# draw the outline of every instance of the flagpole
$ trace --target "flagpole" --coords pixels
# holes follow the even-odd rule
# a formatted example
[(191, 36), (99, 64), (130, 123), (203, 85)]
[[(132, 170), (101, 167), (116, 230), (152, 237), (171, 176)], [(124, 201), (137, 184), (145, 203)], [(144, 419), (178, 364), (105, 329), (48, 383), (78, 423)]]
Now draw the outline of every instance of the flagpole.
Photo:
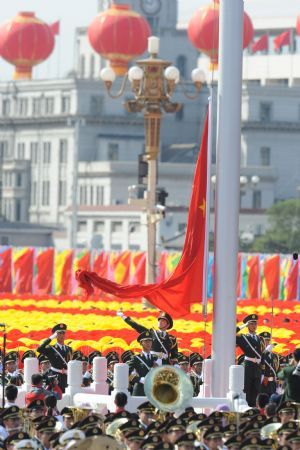
[(236, 321), (236, 292), (239, 218), (241, 131), (242, 66), (243, 18), (244, 9), (242, 0), (223, 0), (220, 4), (219, 66), (218, 114), (217, 133), (217, 165), (215, 221), (215, 274), (214, 297), (212, 354), (213, 362), (212, 391), (214, 397), (225, 397), (229, 389), (229, 367), (235, 363)]

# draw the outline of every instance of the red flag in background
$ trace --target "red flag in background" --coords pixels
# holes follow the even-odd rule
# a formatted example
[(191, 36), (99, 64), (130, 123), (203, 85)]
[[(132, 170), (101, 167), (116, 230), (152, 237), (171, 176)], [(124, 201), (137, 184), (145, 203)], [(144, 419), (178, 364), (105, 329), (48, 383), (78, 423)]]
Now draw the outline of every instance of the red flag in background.
[(15, 294), (21, 294), (32, 293), (33, 281), (33, 275), (34, 253), (34, 248), (25, 248), (19, 251), (17, 250), (14, 256), (14, 266), (15, 288)]
[(254, 42), (252, 44), (252, 53), (254, 54), (259, 51), (263, 51), (268, 50), (268, 36), (269, 35), (265, 34), (258, 39)]
[(54, 23), (50, 25), (50, 28), (54, 36), (59, 35), (60, 33), (60, 21), (58, 21), (54, 22)]
[(12, 291), (12, 251), (11, 247), (1, 247), (0, 250), (0, 292), (4, 292), (11, 293)]
[(191, 303), (202, 301), (202, 286), (204, 263), (204, 255), (206, 207), (207, 171), (208, 118), (206, 118), (202, 139), (201, 147), (195, 171), (192, 194), (190, 204), (186, 235), (185, 241), (181, 258), (173, 273), (164, 281), (158, 284), (140, 285), (141, 284), (123, 286), (87, 271), (77, 271), (76, 276), (80, 286), (86, 290), (88, 295), (94, 292), (93, 286), (121, 298), (145, 297), (151, 304), (175, 317), (181, 317), (189, 313)]
[(52, 287), (54, 267), (54, 248), (49, 248), (37, 254), (36, 263), (37, 273), (35, 281), (35, 290), (37, 294), (41, 295), (46, 294), (50, 294), (52, 291)]
[(290, 270), (288, 274), (288, 276), (286, 280), (286, 300), (294, 300), (298, 298), (298, 287), (299, 267), (299, 261), (298, 259), (295, 261), (293, 261), (293, 265)]
[(105, 278), (106, 276), (107, 278), (108, 269), (109, 253), (107, 252), (101, 251), (95, 258), (93, 264), (93, 271), (97, 273), (97, 275), (98, 275)]
[(131, 256), (130, 275), (130, 283), (133, 284), (143, 284), (145, 283), (146, 271), (146, 253), (144, 252), (132, 252)]
[(290, 30), (282, 33), (273, 39), (274, 46), (274, 50), (280, 50), (283, 46), (290, 45), (291, 43), (291, 32)]
[(261, 297), (267, 299), (269, 298), (274, 299), (279, 299), (280, 273), (280, 255), (274, 255), (265, 259), (263, 269), (263, 281)]
[(254, 299), (260, 298), (259, 297), (259, 256), (252, 256), (247, 262), (248, 279), (247, 298)]

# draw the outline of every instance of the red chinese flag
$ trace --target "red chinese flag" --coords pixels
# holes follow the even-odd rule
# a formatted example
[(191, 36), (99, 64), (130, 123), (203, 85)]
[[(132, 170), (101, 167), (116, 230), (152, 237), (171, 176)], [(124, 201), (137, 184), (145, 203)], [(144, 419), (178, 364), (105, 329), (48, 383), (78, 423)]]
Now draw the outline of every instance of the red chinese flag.
[(167, 255), (167, 251), (166, 253), (165, 251), (161, 253), (159, 258), (158, 265), (157, 277), (156, 282), (159, 283), (165, 280), (166, 278), (166, 267)]
[(93, 265), (93, 271), (97, 273), (97, 275), (98, 275), (105, 278), (107, 277), (108, 269), (109, 253), (105, 252), (101, 252), (95, 257)]
[(258, 39), (254, 42), (252, 44), (252, 53), (254, 54), (259, 51), (263, 51), (268, 50), (268, 36), (269, 35), (265, 34)]
[(204, 264), (204, 247), (205, 237), (207, 166), (208, 119), (206, 117), (201, 146), (195, 172), (192, 194), (190, 204), (186, 235), (185, 241), (181, 258), (173, 273), (165, 281), (155, 284), (141, 285), (137, 284), (124, 286), (98, 276), (97, 274), (86, 271), (77, 271), (76, 276), (80, 286), (86, 290), (89, 296), (94, 292), (93, 286), (121, 298), (131, 298), (144, 297), (152, 304), (158, 308), (170, 314), (174, 317), (181, 317), (189, 313), (191, 304), (202, 300), (202, 284)]
[(143, 284), (145, 283), (146, 271), (146, 253), (144, 252), (136, 252), (131, 255), (130, 279), (130, 284)]
[(32, 293), (33, 281), (33, 273), (34, 253), (34, 249), (28, 247), (14, 262), (15, 284), (15, 293), (19, 294), (23, 294)]
[(61, 282), (61, 290), (60, 294), (63, 295), (70, 295), (72, 291), (72, 277), (73, 257), (73, 253), (71, 250), (68, 255), (67, 255), (62, 269)]
[(35, 284), (36, 293), (40, 295), (47, 294), (51, 294), (52, 290), (52, 286), (54, 269), (54, 248), (49, 248), (43, 251), (37, 256), (36, 261), (37, 273), (36, 277)]
[(247, 261), (248, 279), (248, 281), (247, 298), (252, 299), (257, 299), (259, 296), (259, 257), (257, 254)]
[(56, 21), (56, 22), (50, 25), (50, 28), (54, 36), (59, 35), (60, 33), (60, 21)]
[(286, 287), (287, 291), (286, 298), (287, 301), (292, 300), (294, 300), (298, 298), (298, 286), (299, 266), (299, 260), (297, 260), (292, 263), (294, 263), (290, 271), (289, 272), (286, 282)]
[(1, 247), (0, 252), (0, 292), (4, 292), (11, 293), (12, 291), (12, 249), (9, 247)]
[(289, 31), (285, 31), (273, 39), (274, 46), (274, 50), (280, 50), (283, 46), (290, 45), (291, 41), (291, 32)]
[(280, 272), (280, 255), (275, 255), (266, 260), (264, 267), (264, 272), (265, 282), (268, 290), (269, 296), (269, 298), (276, 299), (280, 298), (279, 297)]

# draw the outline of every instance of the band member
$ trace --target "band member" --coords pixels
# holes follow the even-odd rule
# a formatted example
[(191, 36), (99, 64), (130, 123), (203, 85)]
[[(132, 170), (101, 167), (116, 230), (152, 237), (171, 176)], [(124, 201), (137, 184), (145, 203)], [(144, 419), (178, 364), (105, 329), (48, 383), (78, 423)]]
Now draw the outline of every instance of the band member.
[(160, 359), (162, 359), (162, 364), (177, 364), (178, 360), (178, 346), (176, 337), (168, 333), (167, 330), (170, 330), (173, 326), (173, 321), (170, 315), (161, 311), (158, 317), (158, 330), (152, 329), (148, 329), (132, 320), (130, 317), (126, 317), (121, 311), (117, 311), (117, 315), (122, 318), (125, 322), (139, 333), (142, 333), (146, 331), (149, 331), (153, 340), (152, 350), (151, 353), (155, 355)]
[(195, 352), (191, 354), (189, 359), (190, 361), (190, 366), (191, 368), (190, 373), (190, 377), (194, 390), (193, 396), (195, 397), (199, 395), (200, 390), (200, 386), (203, 384), (202, 371), (203, 361), (203, 357), (199, 354)]
[[(68, 362), (72, 359), (72, 350), (70, 346), (65, 345), (65, 338), (67, 327), (67, 325), (61, 323), (56, 325), (52, 329), (52, 335), (48, 339), (44, 340), (41, 344), (37, 349), (37, 352), (44, 355), (48, 357), (51, 365), (51, 369), (53, 372), (58, 374), (58, 384), (64, 394), (67, 383), (67, 367)], [(54, 338), (58, 342), (54, 345), (49, 345)]]
[(113, 389), (114, 375), (114, 368), (115, 364), (119, 363), (119, 357), (117, 353), (113, 351), (114, 352), (110, 352), (106, 355), (107, 363), (107, 383), (109, 387), (109, 393), (110, 395)]
[(246, 395), (246, 399), (249, 406), (255, 407), (256, 403), (256, 398), (260, 390), (262, 369), (261, 371), (262, 355), (264, 346), (262, 338), (256, 334), (258, 319), (258, 317), (255, 313), (244, 318), (243, 325), (237, 328), (237, 333), (241, 330), (246, 327), (248, 328), (248, 333), (239, 335), (236, 336), (236, 343), (244, 353), (245, 380), (244, 381), (244, 391)]
[(145, 378), (149, 372), (153, 367), (157, 366), (156, 362), (157, 358), (153, 355), (151, 353), (152, 344), (153, 340), (149, 330), (143, 332), (138, 336), (137, 341), (142, 345), (142, 351), (139, 355), (135, 355), (129, 362), (129, 368), (130, 374), (134, 369), (137, 375), (136, 381), (133, 388), (133, 396), (145, 396), (144, 387)]
[(271, 351), (273, 350), (274, 344), (271, 344), (271, 334), (266, 331), (263, 332), (258, 335), (263, 339), (265, 349), (262, 355), (262, 377), (263, 375), (260, 392), (269, 394), (270, 395), (276, 393), (277, 382), (277, 374), (280, 365), (279, 360), (279, 355)]

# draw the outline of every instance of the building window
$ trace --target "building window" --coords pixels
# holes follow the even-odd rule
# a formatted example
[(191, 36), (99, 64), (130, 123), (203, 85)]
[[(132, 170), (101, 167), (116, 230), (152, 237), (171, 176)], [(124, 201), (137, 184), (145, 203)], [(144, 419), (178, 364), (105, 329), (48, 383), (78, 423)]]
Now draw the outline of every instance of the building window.
[(43, 145), (43, 163), (46, 164), (50, 164), (51, 162), (51, 142), (44, 142)]
[(20, 173), (16, 173), (16, 187), (22, 187), (22, 174)]
[(79, 195), (80, 199), (79, 197), (79, 204), (82, 205), (87, 205), (87, 186), (80, 186)]
[(2, 104), (2, 115), (5, 116), (9, 116), (10, 112), (10, 100), (8, 99), (3, 99)]
[(255, 190), (253, 192), (253, 198), (252, 205), (253, 209), (261, 209), (261, 191)]
[(178, 223), (178, 232), (181, 233), (185, 232), (186, 228), (186, 223)]
[(83, 78), (84, 78), (85, 72), (85, 56), (83, 55), (81, 55), (80, 60), (80, 77)]
[(129, 246), (129, 250), (135, 252), (140, 251), (140, 246), (135, 244), (130, 244)]
[(24, 98), (20, 98), (18, 102), (18, 115), (22, 116), (26, 116), (28, 112), (28, 99)]
[(114, 251), (121, 251), (122, 249), (122, 245), (120, 244), (112, 244), (111, 246), (111, 250)]
[(147, 19), (148, 22), (152, 31), (152, 35), (155, 36), (157, 36), (159, 33), (159, 18), (157, 17), (148, 16)]
[(0, 159), (2, 160), (8, 158), (9, 154), (8, 141), (0, 141)]
[(5, 246), (9, 245), (9, 237), (7, 236), (1, 236), (1, 245), (5, 245)]
[(102, 96), (98, 96), (92, 95), (90, 101), (90, 111), (92, 115), (100, 115), (102, 111), (103, 103), (103, 98)]
[(141, 226), (140, 222), (129, 222), (129, 233), (140, 233), (141, 230)]
[(16, 200), (16, 221), (19, 222), (21, 221), (21, 202), (20, 200)]
[(108, 160), (111, 161), (117, 161), (119, 158), (119, 144), (115, 143), (109, 143), (108, 146)]
[(261, 102), (260, 105), (260, 121), (265, 122), (270, 122), (272, 119), (272, 103), (266, 102)]
[(25, 159), (25, 143), (18, 143), (17, 146), (17, 159), (21, 159), (19, 160)]
[(93, 78), (94, 77), (95, 67), (95, 58), (93, 54), (92, 54), (90, 58), (90, 78)]
[(270, 166), (271, 162), (271, 151), (269, 147), (262, 147), (260, 150), (260, 164), (263, 166)]
[(45, 114), (48, 115), (54, 114), (54, 97), (46, 97), (45, 100)]
[(123, 227), (123, 225), (121, 221), (115, 221), (117, 222), (112, 222), (111, 225), (111, 229), (112, 233), (122, 233)]
[(35, 116), (39, 116), (41, 113), (41, 98), (33, 98), (32, 103), (32, 114)]
[(70, 105), (71, 101), (70, 96), (62, 96), (61, 103), (61, 112), (65, 114), (70, 112)]
[(67, 163), (67, 159), (68, 143), (67, 139), (60, 139), (59, 144), (59, 161), (62, 165), (63, 164)]
[(38, 162), (38, 143), (36, 142), (31, 142), (30, 145), (31, 164), (36, 165)]
[(87, 221), (78, 221), (77, 224), (77, 231), (80, 232), (86, 232), (87, 230)]
[(45, 206), (49, 206), (50, 202), (50, 182), (48, 181), (43, 181), (42, 186), (42, 205)]
[(97, 186), (96, 189), (96, 205), (99, 206), (104, 204), (104, 187), (102, 186)]
[(94, 224), (94, 232), (97, 233), (104, 233), (105, 225), (103, 221), (95, 221)]
[(37, 201), (37, 183), (35, 180), (33, 183), (32, 181), (31, 190), (31, 205), (36, 205)]
[(179, 55), (177, 59), (177, 61), (176, 65), (180, 72), (182, 79), (184, 79), (184, 81), (187, 77), (187, 59), (185, 55)]
[(60, 180), (59, 183), (59, 195), (58, 193), (59, 201), (59, 206), (63, 206), (66, 205), (66, 181), (64, 180)]

